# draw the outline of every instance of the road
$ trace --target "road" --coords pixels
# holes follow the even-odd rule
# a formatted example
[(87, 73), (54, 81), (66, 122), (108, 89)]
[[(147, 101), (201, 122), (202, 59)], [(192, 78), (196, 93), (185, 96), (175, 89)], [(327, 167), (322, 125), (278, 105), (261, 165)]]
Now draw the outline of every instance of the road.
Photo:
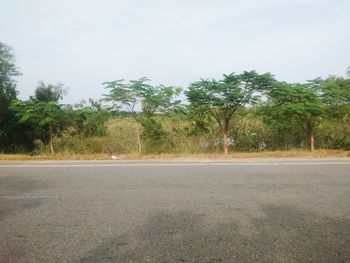
[(92, 161), (0, 162), (0, 262), (214, 262), (350, 262), (350, 159), (278, 160), (209, 161)]

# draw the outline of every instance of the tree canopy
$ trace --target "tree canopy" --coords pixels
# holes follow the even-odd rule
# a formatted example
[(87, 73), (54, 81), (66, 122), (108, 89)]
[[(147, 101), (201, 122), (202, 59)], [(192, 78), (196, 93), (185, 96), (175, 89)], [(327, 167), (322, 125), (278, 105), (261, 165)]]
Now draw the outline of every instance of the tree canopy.
[(254, 71), (247, 72), (246, 71), (240, 74), (232, 73), (224, 76), (223, 80), (207, 79), (202, 79), (191, 84), (185, 93), (192, 107), (199, 111), (205, 112), (214, 118), (218, 124), (222, 133), (224, 153), (227, 154), (229, 150), (228, 135), (229, 124), (235, 112), (245, 106), (253, 103), (257, 101), (259, 92), (262, 92), (271, 87), (275, 81), (271, 74), (267, 73), (261, 75)]
[(269, 99), (263, 110), (263, 115), (265, 115), (265, 119), (275, 120), (280, 123), (289, 122), (298, 126), (305, 132), (308, 139), (307, 141), (310, 151), (314, 151), (314, 128), (320, 120), (324, 113), (324, 107), (322, 103), (321, 98), (313, 87), (320, 83), (317, 81), (306, 84), (290, 84), (283, 82), (276, 83), (267, 93)]
[(37, 86), (34, 92), (34, 96), (31, 98), (34, 100), (42, 102), (58, 101), (63, 98), (63, 96), (67, 94), (67, 89), (62, 83), (52, 84), (46, 84), (42, 81), (39, 81)]
[[(168, 110), (174, 107), (181, 102), (175, 98), (180, 94), (181, 89), (176, 87), (162, 85), (154, 86), (148, 83), (150, 80), (146, 78), (141, 78), (138, 80), (131, 80), (127, 83), (122, 80), (116, 80), (102, 83), (105, 85), (105, 89), (109, 90), (109, 93), (104, 95), (106, 102), (112, 103), (112, 107), (114, 108), (127, 110), (137, 123), (136, 128), (136, 135), (138, 143), (138, 150), (141, 154), (142, 149), (140, 128), (138, 124), (142, 124), (144, 133), (148, 138), (154, 138), (153, 142), (155, 143), (161, 139), (160, 137), (164, 134), (161, 124), (156, 122), (157, 121), (153, 118), (156, 113), (164, 113)], [(152, 134), (155, 136), (148, 136)]]
[(20, 73), (15, 64), (15, 59), (13, 53), (12, 48), (4, 43), (0, 42), (0, 149), (7, 149), (11, 148), (16, 142), (20, 142), (16, 139), (23, 137), (22, 131), (14, 120), (14, 114), (10, 108), (11, 101), (17, 98), (16, 81), (15, 77), (21, 74)]
[(107, 91), (102, 100), (92, 99), (71, 105), (60, 103), (68, 89), (60, 82), (55, 84), (39, 81), (32, 95), (27, 99), (21, 100), (17, 99), (16, 78), (19, 74), (12, 49), (0, 41), (0, 152), (12, 153), (41, 151), (52, 152), (68, 151), (83, 152), (90, 148), (94, 153), (103, 152), (111, 152), (166, 153), (180, 151), (200, 152), (235, 151), (252, 151), (302, 148), (312, 150), (316, 148), (350, 149), (350, 82), (349, 68), (344, 76), (331, 75), (326, 78), (318, 78), (302, 83), (289, 83), (276, 80), (271, 73), (260, 74), (255, 71), (244, 71), (240, 73), (224, 74), (221, 79), (200, 79), (183, 88), (165, 85), (155, 85), (147, 78), (127, 81), (120, 79), (104, 82), (103, 86)]

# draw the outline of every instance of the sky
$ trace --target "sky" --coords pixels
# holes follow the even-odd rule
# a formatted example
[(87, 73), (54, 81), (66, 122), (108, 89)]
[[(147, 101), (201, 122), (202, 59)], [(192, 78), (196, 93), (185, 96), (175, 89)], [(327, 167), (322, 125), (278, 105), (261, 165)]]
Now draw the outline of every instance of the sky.
[(292, 82), (301, 82), (318, 77), (326, 77), (330, 75), (343, 75), (350, 64), (350, 0), (344, 0), (142, 0), (0, 0), (0, 41), (12, 46), (16, 59), (16, 64), (23, 75), (18, 77), (17, 87), (20, 99), (26, 99), (32, 95), (39, 80), (49, 83), (63, 82), (69, 89), (68, 95), (64, 98), (63, 103), (77, 103), (87, 98), (99, 99), (107, 92), (103, 86), (102, 82), (120, 79), (135, 79), (146, 77), (152, 80), (152, 84), (160, 84), (186, 87), (200, 78), (221, 78), (223, 74), (248, 70), (256, 70), (260, 73), (272, 72), (278, 80)]

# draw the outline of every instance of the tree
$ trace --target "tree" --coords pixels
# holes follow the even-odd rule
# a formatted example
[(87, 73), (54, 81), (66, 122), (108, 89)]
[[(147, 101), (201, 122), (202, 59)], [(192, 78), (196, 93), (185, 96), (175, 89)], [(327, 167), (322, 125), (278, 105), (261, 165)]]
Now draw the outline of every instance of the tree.
[(320, 122), (321, 118), (324, 114), (324, 109), (320, 95), (317, 93), (318, 87), (321, 83), (319, 78), (306, 84), (290, 84), (283, 82), (276, 83), (267, 93), (269, 99), (263, 110), (263, 114), (265, 114), (265, 118), (269, 118), (281, 123), (285, 123), (298, 126), (305, 132), (307, 144), (310, 151), (314, 151), (314, 130), (317, 124)]
[(136, 135), (138, 147), (138, 152), (141, 153), (142, 149), (140, 130), (139, 126), (140, 120), (137, 114), (136, 107), (141, 101), (143, 97), (142, 94), (142, 90), (145, 90), (149, 88), (149, 85), (145, 82), (149, 80), (145, 78), (142, 78), (138, 80), (132, 80), (125, 84), (123, 79), (106, 82), (104, 82), (105, 88), (109, 90), (109, 94), (105, 95), (105, 101), (113, 103), (111, 108), (117, 108), (118, 110), (123, 109), (127, 110), (132, 117), (137, 123), (136, 128)]
[(60, 82), (56, 84), (46, 84), (42, 81), (39, 81), (34, 93), (35, 93), (34, 97), (30, 98), (37, 101), (46, 102), (54, 101), (56, 102), (63, 98), (63, 96), (67, 94), (67, 88), (61, 83)]
[(274, 81), (272, 75), (268, 73), (260, 75), (254, 71), (246, 72), (239, 74), (232, 73), (224, 76), (222, 80), (211, 79), (213, 80), (202, 79), (199, 81), (191, 84), (185, 93), (192, 107), (196, 108), (198, 112), (203, 112), (210, 115), (214, 118), (218, 125), (222, 134), (224, 153), (228, 154), (229, 150), (228, 133), (230, 122), (236, 111), (245, 106), (255, 102), (257, 99), (257, 92), (262, 91), (270, 87)]
[(102, 83), (105, 85), (105, 89), (109, 89), (109, 94), (104, 95), (106, 101), (112, 103), (112, 107), (114, 108), (127, 110), (132, 117), (137, 123), (136, 130), (136, 134), (138, 145), (138, 152), (141, 153), (142, 151), (141, 134), (139, 124), (149, 128), (152, 121), (154, 125), (154, 119), (150, 121), (154, 114), (164, 112), (168, 109), (179, 103), (179, 101), (173, 99), (181, 92), (181, 89), (170, 86), (158, 85), (160, 86), (153, 86), (147, 83), (150, 80), (146, 78), (141, 78), (138, 80), (130, 80), (127, 84), (122, 79)]
[(39, 81), (34, 94), (28, 101), (14, 100), (11, 104), (11, 109), (16, 112), (17, 123), (30, 125), (32, 128), (32, 138), (41, 140), (45, 143), (48, 143), (52, 154), (54, 154), (54, 142), (56, 137), (63, 133), (72, 122), (72, 107), (61, 105), (57, 102), (64, 97), (63, 96), (67, 94), (67, 90), (62, 83), (52, 84), (46, 84), (42, 81)]
[(347, 149), (350, 147), (350, 75), (346, 78), (338, 76), (331, 76), (324, 80), (321, 91), (322, 99), (323, 104), (324, 102), (328, 125), (332, 125), (333, 129), (329, 129), (328, 137), (335, 144), (337, 148), (341, 147)]
[(324, 82), (322, 86), (322, 99), (325, 104), (330, 105), (349, 105), (350, 103), (350, 77), (349, 79), (341, 77), (335, 76), (329, 76)]
[(21, 132), (20, 130), (16, 130), (14, 126), (10, 124), (14, 114), (9, 108), (11, 101), (17, 98), (16, 82), (14, 78), (20, 74), (15, 65), (14, 60), (14, 56), (11, 48), (4, 43), (0, 42), (0, 150), (8, 146), (13, 141), (11, 137), (15, 137), (15, 133)]
[[(34, 127), (40, 127), (44, 128), (48, 137), (48, 141), (51, 153), (54, 154), (54, 142), (56, 137), (64, 132), (68, 128), (71, 123), (71, 112), (70, 107), (64, 107), (56, 102), (55, 101), (43, 102), (36, 102), (31, 100), (23, 101), (18, 100), (12, 102), (12, 107), (17, 113), (16, 115), (18, 118), (19, 123), (32, 123)], [(37, 132), (37, 137), (39, 134)], [(39, 138), (42, 139), (46, 138)]]
[(107, 123), (109, 116), (108, 111), (102, 107), (101, 103), (92, 99), (89, 99), (89, 105), (84, 100), (79, 104), (75, 105), (76, 109), (73, 111), (74, 119), (74, 134), (76, 134), (80, 137), (82, 136), (86, 137), (97, 136), (102, 136), (106, 135), (107, 127), (106, 123)]
[(21, 74), (20, 73), (16, 67), (14, 61), (14, 56), (12, 52), (12, 48), (1, 42), (0, 43), (0, 86), (2, 90), (8, 88), (12, 88), (10, 94), (13, 95), (11, 96), (16, 95), (15, 88), (15, 82), (14, 77), (15, 77)]

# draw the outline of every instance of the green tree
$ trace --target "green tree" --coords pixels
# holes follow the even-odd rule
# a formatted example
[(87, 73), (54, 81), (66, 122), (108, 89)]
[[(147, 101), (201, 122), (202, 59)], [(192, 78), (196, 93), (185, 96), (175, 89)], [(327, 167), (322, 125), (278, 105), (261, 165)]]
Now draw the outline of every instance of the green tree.
[(107, 129), (107, 122), (109, 118), (109, 114), (107, 110), (103, 108), (100, 102), (89, 98), (89, 105), (84, 100), (79, 104), (75, 105), (76, 109), (73, 111), (74, 115), (74, 134), (76, 134), (80, 137), (102, 136), (106, 135)]
[(322, 89), (322, 99), (325, 104), (330, 105), (337, 106), (346, 105), (350, 105), (350, 77), (349, 79), (341, 77), (335, 76), (330, 76), (323, 82)]
[(296, 125), (304, 131), (306, 135), (306, 143), (310, 151), (314, 151), (314, 129), (321, 120), (321, 118), (324, 114), (324, 107), (320, 96), (317, 91), (321, 81), (317, 79), (306, 84), (290, 84), (283, 82), (276, 83), (267, 93), (269, 99), (263, 110), (263, 114), (265, 114), (265, 118), (272, 119), (283, 124), (287, 127), (291, 125)]
[(5, 44), (1, 42), (0, 43), (0, 86), (3, 93), (11, 97), (15, 97), (17, 93), (15, 90), (16, 82), (14, 78), (15, 77), (19, 75), (20, 75), (20, 73), (16, 67), (14, 62), (15, 62), (14, 56), (11, 47), (10, 47)]
[[(147, 128), (153, 127), (149, 125), (149, 123), (154, 122), (153, 116), (157, 113), (162, 113), (180, 102), (174, 99), (181, 91), (181, 89), (170, 86), (158, 85), (160, 86), (153, 86), (147, 83), (150, 80), (146, 78), (141, 78), (138, 80), (131, 80), (127, 83), (122, 80), (116, 80), (102, 83), (105, 85), (105, 89), (109, 90), (108, 94), (104, 95), (105, 101), (113, 103), (111, 107), (128, 111), (131, 116), (133, 117), (137, 124), (136, 129), (136, 135), (138, 147), (138, 152), (141, 153), (142, 149), (140, 126), (141, 125)], [(148, 131), (148, 134), (155, 134), (152, 132)], [(160, 128), (157, 125), (152, 126), (156, 127)]]
[[(16, 100), (12, 102), (12, 107), (17, 113), (16, 115), (18, 118), (19, 123), (32, 123), (34, 127), (40, 127), (45, 129), (48, 136), (48, 142), (51, 154), (54, 154), (54, 144), (55, 138), (63, 133), (71, 124), (72, 119), (71, 114), (71, 108), (60, 105), (56, 101), (42, 102), (36, 102), (31, 100), (25, 101)], [(37, 132), (36, 136), (40, 136), (38, 132)], [(46, 138), (38, 138), (44, 140)]]
[(18, 126), (13, 125), (12, 121), (14, 116), (14, 112), (12, 112), (9, 108), (11, 101), (17, 98), (17, 94), (15, 76), (21, 75), (15, 65), (15, 61), (13, 53), (11, 47), (1, 42), (0, 43), (0, 151), (3, 150), (11, 145), (14, 137), (18, 137), (16, 135), (22, 131)]
[(67, 94), (67, 88), (61, 83), (60, 82), (56, 84), (46, 84), (42, 81), (39, 81), (34, 93), (35, 95), (31, 99), (38, 101), (45, 102), (55, 101), (56, 102), (63, 98), (63, 96)]
[(328, 125), (332, 125), (333, 129), (329, 129), (328, 136), (339, 149), (339, 147), (349, 149), (350, 145), (350, 75), (346, 78), (338, 76), (331, 76), (324, 80), (321, 91), (322, 96), (322, 100), (325, 106), (326, 115), (328, 123)]
[(234, 73), (227, 75), (226, 74), (222, 80), (211, 79), (213, 80), (202, 79), (199, 81), (191, 84), (185, 93), (192, 107), (197, 109), (197, 112), (204, 112), (214, 118), (218, 125), (222, 134), (224, 153), (228, 155), (229, 149), (229, 144), (228, 137), (229, 125), (236, 111), (258, 100), (257, 92), (268, 89), (272, 84), (274, 80), (271, 74), (268, 73), (260, 75), (254, 71), (246, 72), (239, 74)]

